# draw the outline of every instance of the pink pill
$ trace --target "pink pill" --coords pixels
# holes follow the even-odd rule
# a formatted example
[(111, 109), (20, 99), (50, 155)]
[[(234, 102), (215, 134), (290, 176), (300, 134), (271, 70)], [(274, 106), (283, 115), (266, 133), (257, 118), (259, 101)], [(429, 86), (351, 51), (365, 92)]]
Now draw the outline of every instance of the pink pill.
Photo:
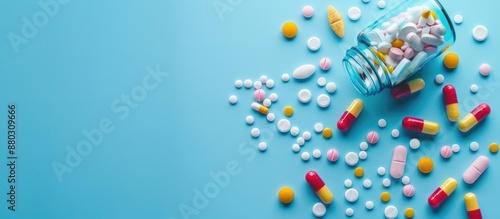
[(414, 48), (408, 47), (404, 52), (404, 58), (408, 59), (412, 59), (415, 54), (415, 53), (413, 49)]
[(402, 50), (398, 48), (394, 47), (392, 47), (389, 52), (389, 56), (393, 59), (397, 61), (401, 60), (403, 58), (404, 54)]
[(313, 16), (314, 14), (314, 10), (312, 6), (306, 5), (308, 6), (303, 7), (302, 12), (303, 16), (307, 18), (309, 18)]
[(410, 198), (410, 197), (414, 196), (415, 192), (415, 189), (413, 185), (407, 184), (409, 185), (405, 185), (403, 188), (403, 193), (406, 197)]
[(425, 45), (424, 50), (428, 55), (429, 53), (429, 55), (437, 52), (437, 46), (431, 45)]
[(463, 180), (468, 184), (473, 184), (482, 174), (487, 168), (489, 165), (489, 159), (485, 156), (479, 156), (468, 168), (463, 174)]
[(327, 153), (327, 159), (332, 162), (336, 162), (338, 160), (339, 156), (339, 152), (335, 149), (330, 149)]
[(254, 96), (255, 100), (259, 101), (263, 101), (264, 100), (266, 96), (266, 92), (265, 91), (261, 89), (257, 89), (256, 91), (255, 89)]
[(325, 71), (329, 70), (331, 67), (331, 61), (330, 59), (325, 57), (326, 58), (322, 58), (319, 63), (320, 68)]
[(406, 164), (407, 150), (405, 146), (400, 145), (395, 147), (390, 168), (390, 174), (393, 178), (398, 179), (402, 177), (404, 173), (405, 165)]
[(440, 152), (442, 157), (446, 159), (450, 158), (452, 154), (452, 148), (449, 146), (444, 146), (442, 147)]
[(484, 76), (488, 76), (491, 72), (491, 66), (489, 64), (485, 63), (483, 64), (481, 64), (479, 68), (479, 70), (480, 74)]
[(379, 137), (378, 133), (374, 131), (370, 131), (367, 135), (366, 137), (368, 142), (371, 144), (376, 144), (378, 142), (379, 138)]

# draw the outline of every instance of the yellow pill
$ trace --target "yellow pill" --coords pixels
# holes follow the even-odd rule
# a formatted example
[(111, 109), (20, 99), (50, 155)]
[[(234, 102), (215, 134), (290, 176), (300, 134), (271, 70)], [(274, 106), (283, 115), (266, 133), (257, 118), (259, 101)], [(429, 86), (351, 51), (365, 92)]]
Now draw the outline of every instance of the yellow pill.
[(328, 128), (325, 128), (322, 133), (324, 138), (327, 138), (328, 139), (332, 137), (332, 133), (333, 135), (332, 129)]
[(391, 197), (390, 195), (391, 194), (387, 192), (383, 192), (380, 197), (383, 202), (389, 202)]
[(288, 204), (292, 202), (294, 198), (294, 193), (292, 189), (288, 187), (285, 187), (281, 188), (278, 194), (278, 197), (280, 201), (284, 204)]
[(437, 15), (436, 12), (431, 10), (431, 12), (430, 12), (432, 17), (433, 17), (435, 21), (437, 19)]
[(414, 211), (415, 210), (411, 208), (407, 208), (404, 213), (405, 217), (409, 218), (413, 218), (415, 213)]
[(295, 37), (297, 35), (298, 29), (297, 25), (294, 23), (289, 21), (289, 22), (284, 23), (282, 27), (282, 32), (284, 36), (290, 39), (291, 38)]
[(284, 109), (284, 114), (288, 117), (292, 116), (294, 112), (294, 109), (290, 106), (286, 106)]
[(388, 69), (391, 74), (394, 70), (394, 68), (391, 64), (388, 68)]
[(459, 58), (457, 54), (453, 53), (449, 53), (447, 54), (446, 54), (443, 60), (445, 66), (450, 69), (453, 69), (457, 67), (459, 63)]
[(489, 147), (490, 152), (493, 153), (497, 153), (499, 149), (499, 145), (496, 143), (491, 143)]
[(423, 173), (426, 174), (430, 173), (433, 169), (433, 160), (428, 157), (424, 157), (419, 160), (417, 165), (419, 170)]
[(364, 174), (364, 169), (361, 167), (357, 167), (354, 171), (354, 175), (359, 178), (361, 178)]
[(397, 39), (393, 41), (392, 44), (393, 47), (401, 48), (403, 46), (404, 42), (404, 41), (400, 39)]

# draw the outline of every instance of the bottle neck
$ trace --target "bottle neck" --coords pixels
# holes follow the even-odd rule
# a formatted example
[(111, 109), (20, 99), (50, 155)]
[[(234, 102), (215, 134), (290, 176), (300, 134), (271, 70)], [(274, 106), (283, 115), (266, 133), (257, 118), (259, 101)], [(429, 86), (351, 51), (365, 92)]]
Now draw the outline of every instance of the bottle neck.
[(379, 93), (386, 87), (390, 86), (390, 80), (387, 75), (388, 71), (384, 63), (364, 44), (360, 43), (358, 46), (349, 48), (346, 53), (346, 55), (343, 60), (344, 69), (348, 72), (352, 82), (357, 90), (365, 96), (372, 95)]

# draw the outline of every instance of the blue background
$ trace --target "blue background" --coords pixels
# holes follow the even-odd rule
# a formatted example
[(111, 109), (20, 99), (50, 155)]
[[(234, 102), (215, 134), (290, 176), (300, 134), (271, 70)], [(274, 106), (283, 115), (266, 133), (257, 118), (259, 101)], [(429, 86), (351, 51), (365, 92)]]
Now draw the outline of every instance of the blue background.
[[(7, 104), (17, 104), (17, 195), (16, 212), (7, 211), (7, 201), (0, 202), (0, 215), (5, 218), (183, 218), (180, 209), (192, 208), (190, 218), (314, 218), (310, 207), (319, 200), (303, 178), (307, 171), (316, 170), (335, 195), (335, 201), (328, 208), (325, 218), (345, 218), (345, 209), (351, 207), (356, 212), (352, 218), (384, 218), (383, 209), (389, 205), (397, 206), (403, 219), (403, 210), (409, 206), (416, 210), (416, 218), (467, 218), (462, 196), (469, 190), (477, 194), (484, 218), (494, 218), (498, 211), (498, 156), (487, 151), (489, 143), (499, 141), (496, 129), (499, 118), (500, 103), (496, 100), (500, 90), (500, 77), (496, 72), (499, 27), (492, 18), (498, 13), (493, 0), (459, 4), (450, 0), (441, 1), (450, 15), (463, 14), (464, 22), (456, 27), (457, 41), (450, 50), (460, 55), (460, 66), (451, 72), (444, 69), (441, 56), (432, 61), (418, 75), (428, 83), (420, 93), (398, 102), (390, 98), (388, 90), (376, 96), (362, 97), (353, 87), (341, 64), (346, 49), (355, 44), (355, 34), (400, 2), (388, 0), (386, 9), (378, 9), (376, 0), (364, 3), (360, 0), (328, 2), (315, 0), (307, 1), (220, 0), (194, 1), (115, 1), (68, 1), (31, 37), (15, 51), (8, 38), (10, 32), (22, 36), (23, 16), (30, 20), (43, 9), (35, 1), (4, 1), (0, 7), (0, 50), (0, 117), (1, 161), (7, 164)], [(252, 90), (234, 88), (234, 80), (257, 79), (263, 74), (277, 82), (271, 92), (279, 94), (279, 100), (269, 108), (280, 120), (284, 105), (294, 106), (295, 114), (289, 120), (303, 131), (312, 131), (313, 137), (296, 154), (290, 149), (296, 138), (278, 133), (276, 125), (250, 109)], [(403, 197), (401, 183), (394, 179), (390, 188), (381, 187), (382, 178), (375, 173), (378, 166), (389, 168), (393, 147), (400, 144), (407, 146), (415, 135), (402, 130), (401, 119), (407, 115), (425, 118), (441, 123), (441, 132), (434, 138), (418, 135), (423, 145), (416, 151), (410, 149), (405, 173), (416, 188), (416, 195), (410, 199)], [(467, 135), (459, 133), (456, 125), (447, 121), (442, 102), (441, 87), (432, 81), (438, 72), (457, 88), (462, 116), (483, 101), (491, 105), (492, 115)], [(53, 168), (54, 163), (65, 165), (68, 152), (87, 139), (82, 132), (97, 129), (102, 120), (110, 122), (113, 130), (103, 134), (102, 141), (59, 179)], [(377, 130), (381, 137), (379, 143), (369, 148), (367, 160), (358, 163), (367, 172), (361, 180), (353, 177), (353, 169), (345, 164), (343, 157), (349, 151), (359, 152), (359, 144), (370, 130)], [(327, 72), (317, 71), (309, 81), (283, 83), (280, 79), (282, 73), (289, 73), (302, 64), (317, 64), (322, 57), (331, 57), (334, 66)], [(341, 134), (335, 128), (337, 119), (354, 98), (363, 98), (366, 107), (349, 133)], [(148, 75), (147, 66), (170, 74), (132, 106), (121, 102), (122, 96), (137, 92)], [(448, 177), (456, 177), (460, 186), (441, 208), (433, 210), (427, 205), (427, 197)], [(478, 155), (487, 155), (491, 161), (490, 167), (473, 186), (466, 186), (461, 177), (463, 172)], [(344, 17), (346, 30), (345, 39), (336, 38), (327, 23), (326, 6), (333, 4)], [(316, 85), (316, 79), (322, 76), (338, 85), (329, 107), (323, 111), (316, 105), (315, 98), (326, 90)], [(345, 201), (343, 181), (351, 178), (361, 197), (354, 205)], [(225, 171), (228, 165), (235, 170), (224, 187), (212, 191), (215, 181), (209, 174)], [(430, 156), (435, 162), (435, 170), (425, 177), (417, 171), (416, 162), (423, 156)], [(281, 36), (281, 25), (288, 20), (298, 23), (300, 33), (291, 41)], [(277, 194), (281, 186), (290, 186), (295, 192), (295, 200), (287, 207), (278, 202)], [(471, 36), (472, 27), (482, 24), (489, 28), (489, 38), (483, 43), (476, 43)], [(461, 144), (462, 150), (446, 161), (438, 153), (442, 145)], [(334, 128), (334, 136), (327, 140), (313, 131), (316, 122)], [(310, 88), (314, 99), (308, 104), (299, 104), (296, 95), (301, 88)], [(311, 53), (305, 45), (310, 36), (319, 36), (323, 44), (319, 52)], [(0, 165), (0, 192), (8, 193), (7, 165)], [(316, 148), (324, 152), (321, 158), (303, 162), (299, 154), (304, 151), (312, 152)], [(356, 23), (347, 19), (347, 10), (352, 6), (359, 6), (363, 14)], [(342, 157), (335, 164), (326, 160), (326, 151), (333, 147), (340, 151)], [(487, 61), (493, 68), (492, 76), (479, 76), (478, 66)], [(202, 206), (194, 206), (193, 201), (208, 186), (210, 195)], [(312, 19), (302, 18), (301, 9), (309, 3), (317, 10)], [(382, 191), (391, 192), (392, 200), (386, 204), (379, 200)], [(249, 136), (252, 127), (259, 127), (262, 134), (257, 140)], [(269, 147), (263, 154), (256, 149), (259, 141), (266, 141)], [(479, 152), (471, 152), (467, 147), (474, 140), (480, 144)], [(232, 93), (239, 97), (237, 105), (229, 105), (228, 98)], [(401, 137), (394, 139), (389, 134), (394, 128), (401, 129)], [(479, 93), (471, 94), (468, 87), (473, 83), (479, 84)], [(257, 121), (250, 126), (244, 122), (247, 115), (253, 115)], [(363, 189), (363, 179), (372, 179), (373, 188)], [(218, 1), (228, 9), (220, 13), (213, 7)], [(376, 204), (372, 211), (367, 211), (364, 205), (370, 199)], [(376, 125), (381, 117), (389, 123), (383, 130)], [(1, 195), (0, 200), (6, 200), (8, 195)]]

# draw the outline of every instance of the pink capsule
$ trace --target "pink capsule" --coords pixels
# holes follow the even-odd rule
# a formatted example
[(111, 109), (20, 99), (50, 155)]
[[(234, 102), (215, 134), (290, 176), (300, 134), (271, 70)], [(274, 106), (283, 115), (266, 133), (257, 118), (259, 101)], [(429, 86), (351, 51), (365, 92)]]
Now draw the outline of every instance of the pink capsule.
[(468, 168), (463, 174), (463, 180), (468, 184), (473, 184), (482, 174), (487, 168), (489, 165), (489, 159), (485, 156), (479, 156)]

